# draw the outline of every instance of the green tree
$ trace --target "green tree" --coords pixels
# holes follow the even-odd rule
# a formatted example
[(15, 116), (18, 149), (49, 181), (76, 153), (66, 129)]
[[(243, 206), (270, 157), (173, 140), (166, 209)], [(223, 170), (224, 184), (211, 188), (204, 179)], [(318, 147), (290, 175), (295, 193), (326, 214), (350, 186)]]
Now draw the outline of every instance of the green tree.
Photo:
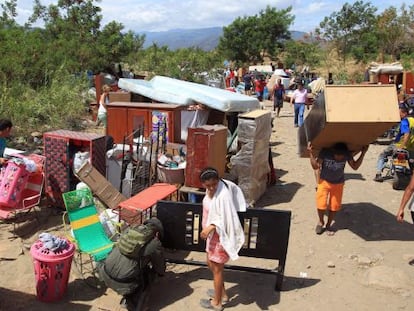
[(8, 0), (0, 4), (0, 8), (2, 9), (2, 14), (0, 17), (0, 26), (1, 28), (9, 26), (15, 26), (16, 24), (15, 17), (16, 19), (17, 13), (17, 0)]
[(293, 64), (301, 66), (307, 66), (314, 67), (319, 65), (321, 58), (321, 49), (318, 42), (306, 42), (302, 40), (299, 41), (290, 40), (286, 42), (285, 51), (285, 56), (284, 63), (289, 66)]
[(395, 60), (395, 53), (399, 48), (401, 43), (400, 39), (404, 38), (403, 37), (403, 29), (398, 19), (398, 15), (397, 11), (395, 7), (391, 7), (386, 9), (382, 14), (378, 16), (378, 20), (377, 24), (378, 30), (378, 34), (382, 39), (379, 43), (379, 48), (382, 58), (382, 62), (384, 62), (384, 54), (390, 54)]
[(378, 16), (377, 29), (378, 36), (382, 39), (379, 42), (379, 48), (381, 55), (381, 60), (384, 61), (384, 56), (389, 55), (392, 60), (397, 60), (402, 53), (411, 53), (413, 50), (413, 45), (414, 15), (414, 5), (407, 7), (404, 3), (400, 10), (400, 15), (395, 7), (391, 6)]
[(88, 0), (83, 1), (67, 0), (60, 0), (55, 4), (51, 4), (47, 7), (43, 6), (39, 0), (35, 0), (34, 11), (29, 21), (34, 22), (41, 19), (44, 23), (46, 38), (46, 43), (50, 49), (46, 56), (51, 67), (55, 68), (62, 64), (70, 71), (77, 72), (84, 70), (94, 63), (94, 58), (101, 55), (96, 55), (97, 47), (97, 36), (99, 32), (100, 24), (102, 18), (100, 14), (101, 9), (93, 4), (94, 1)]
[(236, 61), (236, 63), (258, 63), (263, 61), (264, 56), (274, 57), (290, 37), (289, 27), (295, 18), (290, 14), (292, 8), (288, 7), (287, 9), (281, 10), (267, 6), (265, 10), (260, 11), (258, 15), (237, 18), (228, 26), (223, 28), (223, 34), (219, 41), (218, 50), (227, 58)]
[(346, 57), (352, 54), (359, 60), (365, 52), (369, 53), (371, 51), (376, 49), (377, 37), (375, 34), (376, 28), (376, 14), (377, 8), (372, 6), (370, 2), (357, 1), (351, 5), (352, 4), (346, 3), (344, 4), (339, 12), (332, 13), (329, 17), (325, 17), (317, 30), (322, 37), (333, 44), (333, 46), (341, 57), (344, 63), (346, 62)]
[(280, 51), (285, 46), (286, 40), (290, 40), (291, 36), (289, 28), (292, 24), (294, 20), (294, 16), (290, 14), (292, 8), (288, 7), (287, 9), (279, 10), (267, 6), (265, 10), (259, 12), (259, 30), (262, 35), (262, 45), (261, 45), (264, 55), (274, 58)]
[(196, 82), (201, 82), (202, 80), (200, 73), (208, 71), (213, 68), (219, 67), (222, 62), (220, 56), (215, 52), (208, 52), (204, 51), (199, 48), (185, 48), (174, 51), (169, 50), (167, 46), (160, 47), (156, 44), (153, 45), (144, 50), (140, 51), (135, 57), (139, 60), (134, 66), (134, 70), (141, 71), (146, 71), (150, 72), (154, 75), (162, 75), (184, 80)]

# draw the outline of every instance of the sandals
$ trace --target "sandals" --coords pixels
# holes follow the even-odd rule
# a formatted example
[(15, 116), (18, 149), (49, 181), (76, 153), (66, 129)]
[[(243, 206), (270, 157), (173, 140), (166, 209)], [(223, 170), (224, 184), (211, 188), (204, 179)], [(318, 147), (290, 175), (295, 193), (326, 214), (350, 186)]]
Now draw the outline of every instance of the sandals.
[(325, 230), (323, 226), (319, 224), (318, 224), (315, 229), (316, 234), (321, 235)]
[(212, 305), (212, 304), (210, 299), (201, 299), (200, 302), (200, 306), (203, 308), (218, 311), (220, 311), (224, 310), (224, 307), (222, 306), (217, 305), (217, 306)]
[[(215, 297), (215, 293), (214, 289), (208, 289), (207, 292), (208, 297), (213, 298)], [(222, 297), (222, 304), (225, 304), (229, 302), (229, 298), (227, 297), (223, 298), (225, 297)]]
[(327, 227), (326, 230), (328, 236), (334, 236), (337, 230), (331, 227)]

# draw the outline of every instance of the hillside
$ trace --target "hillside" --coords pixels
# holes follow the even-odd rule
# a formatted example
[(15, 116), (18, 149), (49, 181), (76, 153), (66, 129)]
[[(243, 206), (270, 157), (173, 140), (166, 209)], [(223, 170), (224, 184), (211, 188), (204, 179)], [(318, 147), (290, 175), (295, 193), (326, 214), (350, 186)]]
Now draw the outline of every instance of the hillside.
[[(176, 29), (160, 32), (145, 32), (139, 33), (140, 35), (144, 34), (146, 38), (143, 48), (147, 48), (155, 43), (159, 46), (168, 46), (172, 51), (180, 48), (197, 47), (201, 48), (202, 50), (209, 51), (214, 49), (218, 45), (219, 39), (222, 34), (223, 28), (221, 27), (210, 27), (212, 28), (188, 29)], [(305, 33), (304, 32), (292, 31), (292, 38), (296, 40), (302, 38)]]

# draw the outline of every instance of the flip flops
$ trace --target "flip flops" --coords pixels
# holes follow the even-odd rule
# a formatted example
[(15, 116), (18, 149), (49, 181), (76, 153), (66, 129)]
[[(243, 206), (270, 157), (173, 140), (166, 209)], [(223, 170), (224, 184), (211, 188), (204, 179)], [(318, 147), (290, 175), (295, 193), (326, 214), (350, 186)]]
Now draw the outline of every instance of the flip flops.
[(326, 232), (328, 236), (332, 236), (335, 235), (336, 231), (337, 230), (331, 227), (327, 227), (326, 230)]
[[(208, 289), (207, 292), (208, 297), (213, 298), (215, 297), (215, 293), (214, 289)], [(222, 297), (222, 304), (228, 303), (229, 302), (229, 298), (227, 296), (226, 298)]]
[(200, 301), (200, 305), (202, 308), (211, 310), (220, 311), (224, 310), (224, 307), (222, 306), (216, 306), (212, 305), (212, 304), (210, 299), (201, 299)]
[(323, 226), (319, 224), (318, 224), (315, 229), (316, 234), (321, 235), (324, 231), (325, 230)]

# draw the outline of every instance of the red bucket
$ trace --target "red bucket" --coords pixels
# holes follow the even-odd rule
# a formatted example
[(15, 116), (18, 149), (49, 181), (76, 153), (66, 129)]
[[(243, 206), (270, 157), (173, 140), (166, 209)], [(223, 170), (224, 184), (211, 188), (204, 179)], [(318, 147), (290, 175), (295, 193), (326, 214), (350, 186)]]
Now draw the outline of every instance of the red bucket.
[(52, 251), (44, 247), (42, 241), (36, 241), (31, 247), (30, 252), (33, 258), (35, 274), (37, 299), (44, 302), (52, 302), (60, 300), (66, 292), (73, 256), (75, 251), (75, 245), (67, 240), (67, 248)]

